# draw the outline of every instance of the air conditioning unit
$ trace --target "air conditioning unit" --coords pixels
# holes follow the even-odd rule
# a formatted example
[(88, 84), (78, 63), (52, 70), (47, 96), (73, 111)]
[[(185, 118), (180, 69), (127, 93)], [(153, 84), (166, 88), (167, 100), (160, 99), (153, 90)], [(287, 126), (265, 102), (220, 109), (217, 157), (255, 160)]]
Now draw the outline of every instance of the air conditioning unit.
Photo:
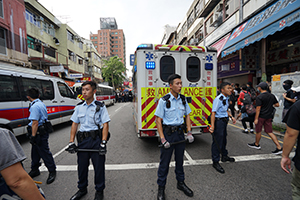
[(215, 8), (216, 13), (217, 12), (221, 12), (223, 9), (223, 3), (219, 3)]
[(42, 42), (38, 39), (35, 39), (35, 43), (40, 43)]
[(44, 21), (44, 18), (41, 16), (37, 16), (36, 19), (38, 21)]
[(89, 61), (89, 58), (88, 57), (84, 57), (85, 62), (86, 61)]

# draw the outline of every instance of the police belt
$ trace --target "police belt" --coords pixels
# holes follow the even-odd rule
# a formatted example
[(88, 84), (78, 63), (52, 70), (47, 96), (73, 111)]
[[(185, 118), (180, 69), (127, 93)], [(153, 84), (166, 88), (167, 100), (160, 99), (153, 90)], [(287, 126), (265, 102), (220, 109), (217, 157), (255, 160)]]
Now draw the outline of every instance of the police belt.
[(185, 126), (186, 125), (182, 124), (178, 126), (166, 125), (163, 124), (162, 126), (164, 131), (167, 131), (165, 132), (169, 135), (173, 133), (178, 131), (179, 133), (183, 133), (183, 131), (185, 127)]
[(222, 120), (226, 122), (227, 123), (229, 119), (228, 117), (217, 118), (216, 116), (215, 120)]
[(76, 136), (78, 143), (81, 143), (85, 138), (90, 137), (93, 139), (97, 139), (96, 138), (98, 135), (101, 139), (102, 137), (102, 130), (101, 128), (101, 132), (98, 130), (85, 131), (81, 132), (83, 131), (78, 131), (76, 135)]

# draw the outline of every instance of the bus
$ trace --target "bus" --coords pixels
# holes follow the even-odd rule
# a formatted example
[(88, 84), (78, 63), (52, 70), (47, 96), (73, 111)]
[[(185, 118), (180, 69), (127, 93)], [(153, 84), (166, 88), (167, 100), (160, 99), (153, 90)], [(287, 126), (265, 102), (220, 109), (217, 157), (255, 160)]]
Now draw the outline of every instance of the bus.
[[(94, 97), (97, 101), (101, 101), (101, 102), (105, 103), (106, 106), (110, 105), (114, 105), (115, 101), (115, 94), (113, 89), (114, 88), (109, 86), (101, 84), (97, 84), (97, 89), (96, 93)], [(84, 100), (83, 96), (82, 95), (82, 86), (81, 88), (82, 83), (75, 83), (72, 88), (75, 93), (77, 94), (77, 98), (83, 100)]]
[(217, 51), (215, 48), (199, 46), (166, 45), (143, 44), (138, 46), (135, 55), (133, 80), (134, 102), (134, 110), (133, 115), (135, 122), (136, 132), (138, 137), (159, 137), (156, 126), (154, 113), (159, 99), (170, 92), (168, 81), (168, 77), (172, 74), (176, 73), (181, 75), (182, 85), (181, 93), (185, 96), (188, 103), (192, 111), (190, 117), (192, 128), (192, 134), (199, 134), (208, 132), (208, 117), (211, 113), (213, 100), (216, 96), (217, 92)]

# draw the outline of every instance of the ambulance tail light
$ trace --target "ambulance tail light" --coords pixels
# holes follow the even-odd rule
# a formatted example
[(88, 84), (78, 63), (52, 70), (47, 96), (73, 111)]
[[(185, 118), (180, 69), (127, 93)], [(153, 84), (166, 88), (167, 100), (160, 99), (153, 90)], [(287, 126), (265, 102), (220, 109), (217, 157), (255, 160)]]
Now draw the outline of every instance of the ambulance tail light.
[(154, 130), (148, 130), (146, 131), (140, 131), (140, 137), (155, 137), (156, 135), (156, 131)]
[(153, 45), (151, 44), (142, 44), (138, 46), (137, 49), (137, 50), (140, 49), (153, 49)]
[(162, 46), (157, 49), (160, 51), (169, 51), (170, 49), (170, 47), (166, 47)]
[(209, 127), (206, 127), (202, 129), (203, 133), (208, 133), (209, 131)]
[(155, 69), (155, 62), (153, 61), (147, 61), (145, 64), (146, 69)]

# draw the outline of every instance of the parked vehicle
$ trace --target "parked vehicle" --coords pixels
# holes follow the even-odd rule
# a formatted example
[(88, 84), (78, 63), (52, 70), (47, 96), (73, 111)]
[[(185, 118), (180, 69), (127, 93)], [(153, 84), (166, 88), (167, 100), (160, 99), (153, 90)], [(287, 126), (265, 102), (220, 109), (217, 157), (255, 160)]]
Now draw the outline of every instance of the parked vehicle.
[(133, 78), (134, 116), (138, 137), (158, 137), (154, 113), (159, 99), (168, 93), (170, 89), (168, 83), (168, 76), (175, 73), (181, 75), (182, 85), (181, 94), (185, 95), (188, 103), (192, 111), (190, 114), (193, 134), (199, 134), (204, 132), (208, 132), (208, 123), (207, 118), (211, 113), (213, 100), (216, 96), (217, 92), (217, 53), (216, 49), (207, 47), (195, 46), (169, 45), (163, 45), (143, 44), (138, 46), (135, 55), (134, 71)]
[(26, 97), (26, 90), (33, 88), (37, 88), (40, 93), (40, 99), (46, 104), (49, 119), (53, 125), (69, 121), (76, 105), (79, 102), (70, 87), (60, 78), (46, 75), (41, 71), (16, 66), (4, 63), (0, 63), (0, 89), (1, 93), (0, 98), (0, 127), (10, 129), (16, 136), (24, 134), (27, 132), (26, 127), (29, 122), (27, 118), (29, 117), (28, 107), (30, 102)]

